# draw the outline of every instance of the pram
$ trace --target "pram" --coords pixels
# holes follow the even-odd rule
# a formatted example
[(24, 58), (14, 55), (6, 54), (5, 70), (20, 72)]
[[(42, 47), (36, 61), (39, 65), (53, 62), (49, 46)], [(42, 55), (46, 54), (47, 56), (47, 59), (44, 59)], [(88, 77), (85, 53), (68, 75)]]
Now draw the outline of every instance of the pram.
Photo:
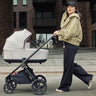
[[(14, 91), (18, 83), (19, 84), (32, 84), (32, 89), (33, 93), (35, 93), (37, 95), (41, 95), (45, 93), (47, 89), (47, 85), (46, 78), (42, 75), (35, 75), (33, 71), (33, 69), (31, 69), (28, 65), (28, 63), (42, 63), (46, 61), (47, 60), (48, 52), (50, 51), (43, 49), (41, 49), (46, 43), (52, 39), (52, 37), (47, 41), (40, 47), (38, 49), (32, 48), (30, 48), (28, 44), (30, 43), (27, 42), (30, 36), (33, 35), (27, 30), (25, 29), (21, 31), (16, 31), (8, 38), (7, 38), (4, 46), (3, 49), (4, 60), (9, 63), (18, 62), (22, 63), (5, 78), (5, 79), (4, 92), (8, 94), (12, 94)], [(23, 66), (23, 70), (22, 70), (17, 73), (15, 72), (21, 67)]]

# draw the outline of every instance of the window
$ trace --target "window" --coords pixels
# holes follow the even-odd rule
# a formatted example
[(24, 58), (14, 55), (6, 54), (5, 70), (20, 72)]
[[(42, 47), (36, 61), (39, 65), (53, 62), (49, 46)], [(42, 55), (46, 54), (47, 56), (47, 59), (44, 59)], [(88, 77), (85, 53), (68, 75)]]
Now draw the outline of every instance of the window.
[[(36, 47), (39, 47), (44, 44), (48, 39), (49, 41), (49, 39), (52, 35), (53, 34), (48, 34), (42, 33), (44, 34), (36, 34)], [(51, 39), (50, 42), (49, 42), (42, 48), (52, 48), (53, 47), (52, 43), (53, 45), (53, 41)]]
[(55, 3), (57, 1), (55, 0), (33, 0), (33, 3), (46, 3), (44, 2), (49, 3)]
[(53, 16), (52, 12), (44, 12), (43, 15), (44, 18), (47, 19), (52, 19), (53, 17)]
[(19, 27), (22, 28), (26, 28), (27, 26), (27, 12), (20, 12), (19, 15)]
[(93, 25), (96, 21), (96, 4), (94, 4), (91, 6), (91, 10), (93, 11), (91, 11), (92, 15), (92, 23)]
[(13, 20), (14, 28), (16, 28), (16, 12), (13, 12)]
[(53, 17), (53, 13), (51, 12), (36, 12), (36, 19), (52, 19)]
[(36, 15), (36, 19), (41, 19), (42, 17), (42, 13), (41, 12), (37, 12)]
[(55, 26), (55, 20), (54, 13), (50, 11), (46, 12), (36, 12), (35, 19), (35, 26), (41, 27), (39, 26), (43, 27), (47, 27), (50, 26), (51, 27)]
[(17, 0), (13, 0), (13, 5), (17, 5)]
[(27, 5), (27, 0), (23, 0), (23, 5)]
[(77, 2), (89, 1), (91, 0), (77, 0)]

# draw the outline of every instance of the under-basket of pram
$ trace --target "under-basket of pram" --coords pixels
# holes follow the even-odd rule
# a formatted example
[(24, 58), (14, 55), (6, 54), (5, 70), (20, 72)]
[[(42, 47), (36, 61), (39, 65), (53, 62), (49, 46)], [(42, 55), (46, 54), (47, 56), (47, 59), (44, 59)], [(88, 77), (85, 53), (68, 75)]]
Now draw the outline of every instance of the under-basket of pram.
[[(16, 62), (20, 62), (22, 63), (5, 78), (4, 92), (8, 94), (9, 94), (13, 93), (18, 83), (19, 84), (31, 84), (32, 88), (32, 91), (37, 95), (41, 95), (45, 93), (47, 89), (47, 87), (46, 78), (42, 75), (35, 75), (33, 71), (33, 69), (31, 69), (28, 65), (28, 63), (42, 63), (46, 61), (47, 59), (48, 53), (49, 51), (44, 49), (40, 49), (51, 39), (52, 39), (52, 37), (47, 41), (39, 48), (38, 49), (34, 48), (29, 48), (31, 47), (26, 46), (26, 43), (28, 39), (31, 35), (31, 33), (27, 30), (25, 29), (21, 31), (15, 31), (11, 36), (7, 38), (4, 46), (3, 49), (4, 60), (9, 63)], [(17, 73), (15, 72), (21, 67), (23, 66), (23, 69)]]

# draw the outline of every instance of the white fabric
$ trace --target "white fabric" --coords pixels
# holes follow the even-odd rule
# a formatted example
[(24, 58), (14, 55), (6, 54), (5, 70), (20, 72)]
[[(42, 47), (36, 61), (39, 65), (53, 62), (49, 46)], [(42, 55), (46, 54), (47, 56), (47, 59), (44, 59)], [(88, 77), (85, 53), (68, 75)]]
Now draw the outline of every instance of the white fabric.
[[(4, 59), (8, 59), (13, 60), (18, 59), (16, 60), (21, 59), (22, 61), (22, 58), (28, 58), (31, 54), (37, 50), (36, 48), (28, 49), (30, 48), (26, 48), (21, 50), (17, 49), (15, 49), (9, 50), (11, 49), (4, 50), (4, 57), (3, 55)], [(44, 49), (40, 49), (39, 51), (30, 58), (30, 60), (38, 60), (47, 59), (48, 53), (49, 51)]]
[(24, 46), (24, 44), (28, 38), (31, 34), (31, 32), (30, 32), (26, 29), (25, 29), (21, 31), (15, 31), (11, 36), (7, 38), (3, 49), (11, 48), (12, 49), (22, 49)]
[[(37, 50), (36, 48), (34, 49), (35, 48), (30, 48), (29, 43), (26, 44), (25, 43), (26, 43), (26, 41), (27, 41), (29, 36), (31, 36), (31, 33), (27, 30), (25, 29), (21, 31), (16, 31), (8, 38), (6, 40), (3, 50), (3, 57), (4, 59), (13, 60), (19, 60), (17, 59), (21, 60), (20, 59), (22, 60), (22, 58), (28, 58), (31, 54)], [(47, 59), (48, 53), (49, 51), (48, 50), (40, 49), (39, 51), (30, 58), (30, 60), (38, 60)], [(23, 49), (24, 45), (25, 44), (25, 45), (25, 49), (24, 47)]]

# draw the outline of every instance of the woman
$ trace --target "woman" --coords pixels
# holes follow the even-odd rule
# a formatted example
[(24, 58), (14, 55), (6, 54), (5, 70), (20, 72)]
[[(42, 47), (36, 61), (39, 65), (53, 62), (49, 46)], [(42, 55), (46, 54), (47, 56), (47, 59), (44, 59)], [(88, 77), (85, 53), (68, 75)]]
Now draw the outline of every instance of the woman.
[(64, 70), (62, 78), (60, 85), (61, 86), (57, 89), (55, 90), (58, 92), (63, 92), (70, 91), (70, 87), (72, 82), (72, 74), (73, 74), (83, 81), (85, 83), (88, 85), (88, 89), (90, 89), (92, 85), (93, 79), (93, 75), (87, 73), (81, 66), (76, 64), (75, 62), (74, 64), (74, 59), (79, 45), (82, 40), (82, 30), (81, 26), (80, 19), (79, 15), (76, 10), (77, 8), (76, 2), (72, 1), (71, 1), (67, 3), (67, 9), (63, 15), (62, 17), (61, 24), (61, 29), (54, 32), (53, 35), (54, 36), (58, 35), (58, 37), (60, 41), (64, 41), (65, 46), (64, 51)]

